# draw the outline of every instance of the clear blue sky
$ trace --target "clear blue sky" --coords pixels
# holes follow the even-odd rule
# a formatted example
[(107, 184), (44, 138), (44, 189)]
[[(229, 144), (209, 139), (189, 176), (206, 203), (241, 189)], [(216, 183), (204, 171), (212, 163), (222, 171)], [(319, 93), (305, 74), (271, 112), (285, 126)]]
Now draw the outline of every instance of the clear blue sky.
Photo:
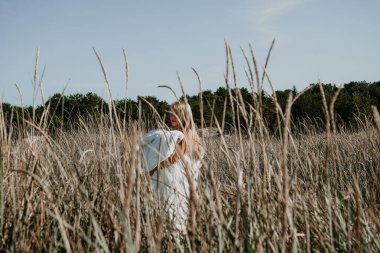
[[(268, 71), (277, 90), (295, 87), (299, 90), (319, 80), (339, 85), (351, 81), (380, 81), (379, 61), (380, 57), (380, 0), (267, 0), (263, 1), (197, 0), (186, 1), (178, 0), (74, 0), (57, 1), (49, 0), (0, 0), (0, 97), (5, 102), (20, 104), (15, 83), (20, 87), (25, 104), (32, 104), (33, 73), (36, 49), (40, 48), (39, 76), (46, 66), (43, 82), (45, 98), (61, 92), (67, 84), (66, 94), (94, 92), (107, 98), (103, 76), (92, 48), (96, 47), (102, 58), (109, 77), (113, 99), (129, 98), (136, 99), (137, 95), (151, 95), (171, 102), (175, 98), (165, 89), (159, 89), (157, 85), (170, 85), (179, 93), (176, 71), (182, 76), (187, 94), (197, 94), (198, 84), (190, 67), (197, 69), (201, 76), (204, 89), (214, 90), (224, 84), (225, 61), (224, 38), (230, 41), (238, 70), (239, 87), (248, 87), (244, 72), (244, 62), (239, 46), (246, 48), (250, 42), (253, 46), (259, 63), (263, 65), (272, 39), (277, 38)], [(125, 75), (122, 48), (127, 51), (129, 63), (129, 81), (127, 91), (125, 87)]]

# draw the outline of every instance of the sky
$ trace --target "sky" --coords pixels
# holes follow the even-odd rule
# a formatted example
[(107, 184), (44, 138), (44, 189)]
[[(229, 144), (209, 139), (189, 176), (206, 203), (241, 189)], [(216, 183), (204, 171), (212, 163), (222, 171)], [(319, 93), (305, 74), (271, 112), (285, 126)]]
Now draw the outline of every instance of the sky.
[[(190, 95), (198, 94), (199, 89), (197, 79), (191, 68), (196, 69), (201, 78), (203, 90), (215, 90), (225, 84), (226, 59), (224, 41), (227, 40), (231, 47), (237, 72), (237, 86), (249, 88), (245, 73), (246, 66), (241, 49), (248, 51), (251, 43), (260, 67), (264, 65), (266, 56), (272, 40), (276, 39), (267, 71), (275, 88), (279, 90), (290, 89), (294, 86), (299, 90), (319, 81), (339, 85), (353, 81), (366, 81), (371, 82), (380, 80), (379, 62), (380, 56), (380, 20), (378, 16), (380, 1), (376, 0), (249, 0), (193, 0), (189, 1), (177, 0), (64, 0), (0, 0), (0, 100), (16, 105), (29, 105), (42, 102), (40, 91), (34, 96), (33, 85), (37, 48), (39, 52), (37, 75), (41, 81), (44, 100), (56, 93), (72, 94), (93, 92), (107, 99), (108, 94), (101, 68), (93, 49), (99, 53), (109, 80), (112, 99), (130, 98), (135, 100), (138, 96), (153, 96), (172, 103), (176, 98), (166, 89), (156, 87), (160, 85), (169, 85), (180, 95), (179, 75), (183, 83), (186, 93)], [(128, 83), (126, 77), (123, 48), (128, 60)], [(268, 82), (263, 85), (268, 88)]]

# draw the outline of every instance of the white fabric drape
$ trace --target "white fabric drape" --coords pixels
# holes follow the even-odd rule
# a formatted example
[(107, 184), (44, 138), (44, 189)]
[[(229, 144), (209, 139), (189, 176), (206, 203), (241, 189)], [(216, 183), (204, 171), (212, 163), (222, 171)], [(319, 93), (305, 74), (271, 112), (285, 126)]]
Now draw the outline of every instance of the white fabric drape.
[[(186, 232), (186, 224), (188, 211), (189, 187), (189, 183), (185, 171), (185, 167), (186, 165), (192, 175), (193, 180), (196, 182), (201, 165), (200, 160), (193, 159), (188, 151), (181, 159), (167, 167), (156, 171), (151, 177), (151, 182), (153, 190), (156, 192), (159, 198), (160, 204), (167, 208), (170, 217), (176, 228), (184, 233)], [(143, 138), (143, 167), (148, 172), (155, 168), (159, 163), (165, 160), (175, 152), (176, 144), (185, 137), (181, 131), (169, 131), (158, 129), (148, 132)]]

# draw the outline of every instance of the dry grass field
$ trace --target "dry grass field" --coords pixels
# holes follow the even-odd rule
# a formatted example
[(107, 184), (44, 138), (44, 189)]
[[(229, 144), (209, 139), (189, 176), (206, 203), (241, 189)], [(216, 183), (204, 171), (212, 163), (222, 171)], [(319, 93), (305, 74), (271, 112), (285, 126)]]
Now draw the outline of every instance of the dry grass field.
[(3, 127), (1, 133), (0, 208), (0, 246), (2, 250), (17, 252), (60, 251), (78, 252), (91, 251), (127, 251), (158, 252), (162, 251), (229, 252), (233, 251), (264, 252), (378, 252), (380, 248), (380, 139), (376, 127), (366, 121), (358, 132), (339, 131), (322, 134), (311, 131), (295, 137), (289, 132), (281, 137), (272, 137), (258, 126), (251, 134), (237, 134), (203, 137), (204, 145), (207, 151), (198, 188), (189, 201), (190, 210), (187, 236), (173, 230), (164, 210), (159, 207), (154, 194), (150, 188), (149, 176), (141, 170), (140, 138), (144, 132), (138, 123), (123, 126), (123, 131), (119, 131), (105, 119), (102, 124), (94, 121), (85, 122), (81, 127), (70, 132), (57, 132), (53, 137), (38, 126), (22, 133), (29, 138), (13, 138), (12, 133)]
[(380, 121), (376, 107), (373, 119), (363, 120), (356, 132), (335, 127), (333, 101), (328, 105), (325, 99), (323, 104), (326, 126), (324, 130), (305, 127), (303, 134), (294, 134), (291, 128), (291, 105), (295, 98), (290, 97), (286, 110), (278, 110), (278, 126), (280, 130), (277, 136), (270, 135), (261, 116), (260, 97), (256, 98), (248, 116), (238, 97), (231, 96), (230, 100), (237, 118), (243, 118), (250, 127), (244, 131), (237, 127), (235, 133), (223, 135), (223, 121), (216, 125), (220, 134), (201, 137), (206, 151), (197, 190), (191, 193), (187, 234), (180, 234), (174, 230), (165, 210), (159, 206), (155, 195), (151, 188), (149, 175), (143, 172), (141, 165), (141, 137), (148, 130), (142, 122), (124, 122), (112, 116), (102, 115), (97, 119), (88, 119), (71, 131), (47, 131), (45, 122), (25, 122), (18, 128), (7, 127), (0, 107), (0, 250), (11, 252), (252, 252), (380, 252)]

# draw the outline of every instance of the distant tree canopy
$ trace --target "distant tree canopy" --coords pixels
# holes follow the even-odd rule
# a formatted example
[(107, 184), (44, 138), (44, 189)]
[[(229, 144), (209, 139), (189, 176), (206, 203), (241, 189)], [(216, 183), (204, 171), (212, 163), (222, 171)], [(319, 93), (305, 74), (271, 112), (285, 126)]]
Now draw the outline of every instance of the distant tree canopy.
[[(45, 122), (50, 128), (61, 127), (67, 129), (80, 123), (80, 121), (109, 114), (109, 104), (96, 94), (92, 93), (76, 94), (65, 96), (58, 94), (53, 95), (45, 104), (35, 108), (34, 113), (32, 106), (22, 108), (5, 103), (1, 104), (6, 122), (18, 126), (23, 123), (22, 118), (29, 120), (35, 119), (39, 122)], [(213, 92), (208, 90), (202, 92), (202, 104), (199, 95), (187, 96), (188, 101), (192, 108), (195, 123), (200, 127), (201, 121), (201, 104), (203, 108), (204, 126), (215, 126), (217, 120), (220, 125), (224, 116), (225, 129), (228, 129), (239, 123), (244, 127), (244, 120), (241, 113), (238, 118), (236, 105), (235, 101), (242, 101), (245, 111), (256, 110), (254, 100), (257, 95), (245, 88), (228, 90), (224, 87), (220, 87)], [(372, 115), (371, 105), (380, 108), (380, 81), (371, 83), (363, 82), (351, 82), (343, 86), (335, 103), (335, 110), (338, 124), (346, 124), (354, 126), (357, 117), (368, 116)], [(140, 119), (153, 126), (159, 116), (168, 125), (169, 121), (168, 112), (171, 106), (165, 101), (160, 101), (155, 96), (141, 97), (136, 101), (129, 99), (115, 100), (114, 105), (117, 116), (125, 121), (136, 121)], [(292, 107), (292, 119), (294, 123), (306, 121), (310, 123), (317, 122), (324, 122), (324, 114), (322, 104), (322, 97), (319, 85), (311, 84), (310, 89), (300, 96)], [(273, 95), (262, 93), (262, 114), (269, 130), (275, 130), (277, 119)], [(299, 92), (294, 88), (274, 92), (280, 106), (284, 111), (290, 93), (295, 97)], [(332, 84), (322, 84), (328, 105), (339, 88)]]

